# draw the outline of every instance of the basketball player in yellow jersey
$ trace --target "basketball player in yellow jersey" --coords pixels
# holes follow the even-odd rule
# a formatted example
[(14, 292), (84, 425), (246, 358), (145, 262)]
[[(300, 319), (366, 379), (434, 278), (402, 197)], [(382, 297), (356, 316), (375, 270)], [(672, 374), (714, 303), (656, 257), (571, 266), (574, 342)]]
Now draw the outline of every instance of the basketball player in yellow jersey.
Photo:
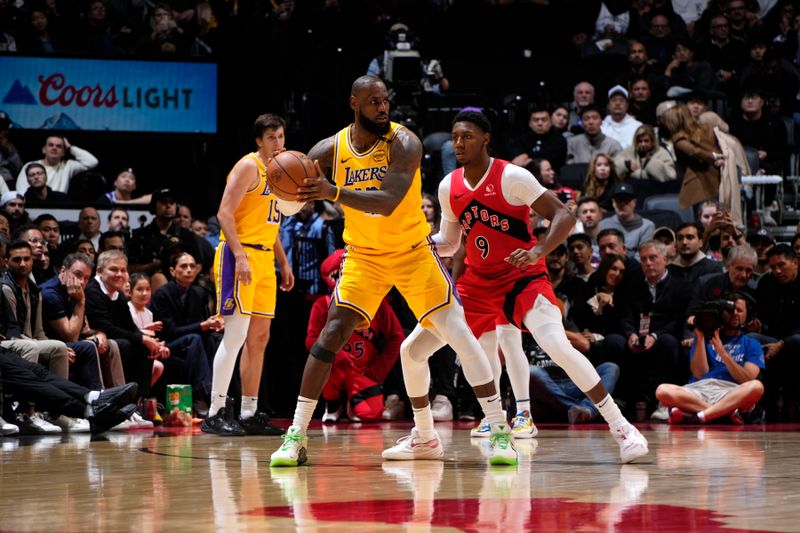
[[(225, 327), (223, 339), (214, 358), (211, 403), (208, 416), (200, 426), (204, 432), (225, 435), (242, 435), (246, 434), (279, 435), (283, 431), (269, 423), (266, 414), (256, 410), (265, 350), (275, 309), (277, 279), (274, 265), (277, 258), (281, 273), (281, 290), (288, 291), (293, 288), (294, 278), (278, 235), (281, 218), (278, 200), (267, 185), (265, 167), (272, 155), (284, 149), (285, 121), (276, 115), (264, 114), (257, 118), (254, 125), (254, 135), (258, 150), (241, 158), (230, 172), (217, 215), (221, 229), (221, 241), (217, 249), (214, 267), (218, 312), (224, 317)], [(225, 408), (228, 390), (238, 353), (243, 344), (240, 372), (242, 387), (241, 415), (238, 422), (230, 418)], [(280, 209), (289, 214), (298, 211), (301, 204), (280, 201)]]
[[(429, 237), (430, 229), (421, 210), (421, 142), (413, 133), (389, 120), (389, 101), (387, 88), (378, 77), (362, 76), (353, 83), (349, 103), (356, 121), (335, 135), (319, 142), (308, 154), (316, 163), (319, 175), (300, 188), (298, 201), (323, 200), (340, 201), (345, 213), (344, 237), (347, 247), (326, 323), (306, 362), (293, 423), (284, 436), (284, 444), (271, 456), (271, 466), (299, 466), (307, 461), (307, 428), (321, 392), (329, 376), (334, 355), (341, 349), (354, 330), (368, 325), (383, 298), (393, 285), (397, 287), (422, 325), (451, 345), (460, 356), (465, 375), (472, 386), (493, 428), (493, 456), (504, 455), (516, 462), (516, 454), (500, 404), (489, 362), (467, 325), (452, 282)], [(397, 458), (410, 459), (418, 458), (443, 459), (443, 448), (430, 418), (430, 407), (427, 396), (411, 398), (417, 427), (397, 445), (404, 448)], [(332, 176), (333, 184), (325, 176)]]

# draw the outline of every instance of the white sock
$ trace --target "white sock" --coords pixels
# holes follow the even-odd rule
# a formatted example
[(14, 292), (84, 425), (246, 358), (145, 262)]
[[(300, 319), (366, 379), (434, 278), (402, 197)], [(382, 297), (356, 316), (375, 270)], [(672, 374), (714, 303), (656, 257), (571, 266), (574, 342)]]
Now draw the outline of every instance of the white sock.
[(479, 397), (477, 398), (484, 413), (486, 419), (491, 426), (502, 423), (507, 423), (507, 421), (502, 410), (502, 403), (499, 394), (494, 394), (493, 396), (485, 397)]
[(258, 405), (258, 396), (244, 396), (243, 394), (241, 401), (241, 406), (240, 415), (242, 419), (248, 419), (254, 416), (257, 411)]
[(420, 440), (424, 442), (435, 438), (434, 422), (431, 411), (430, 404), (429, 404), (422, 408), (412, 408), (414, 421)]
[(101, 391), (89, 391), (85, 396), (86, 403), (89, 404), (93, 403), (95, 401), (99, 398), (100, 392)]
[(311, 420), (312, 416), (317, 404), (317, 400), (307, 398), (300, 396), (298, 396), (297, 404), (293, 420), (292, 425), (299, 428), (301, 434), (306, 434), (308, 426)]
[(624, 417), (619, 409), (619, 408), (610, 395), (606, 395), (601, 401), (595, 404), (600, 413), (609, 425), (612, 431), (629, 423)]
[(211, 397), (211, 404), (209, 408), (209, 417), (216, 415), (219, 410), (225, 407), (227, 398), (227, 394), (217, 392), (216, 390), (212, 390)]
[(705, 411), (700, 411), (696, 413), (697, 418), (702, 422), (705, 422), (706, 416), (704, 412)]
[(526, 399), (522, 400), (516, 401), (516, 413), (518, 414), (521, 412), (525, 411), (529, 413), (530, 414), (531, 407), (530, 406), (530, 399)]

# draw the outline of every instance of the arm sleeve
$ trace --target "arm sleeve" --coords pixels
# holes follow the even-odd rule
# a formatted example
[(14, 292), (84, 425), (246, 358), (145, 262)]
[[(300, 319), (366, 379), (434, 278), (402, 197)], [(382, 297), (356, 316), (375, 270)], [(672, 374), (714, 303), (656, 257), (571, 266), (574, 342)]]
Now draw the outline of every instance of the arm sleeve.
[(401, 327), (399, 321), (386, 300), (384, 299), (379, 308), (374, 325), (379, 326), (376, 328), (383, 337), (384, 341), (383, 349), (377, 356), (373, 358), (372, 363), (365, 371), (365, 375), (377, 383), (382, 384), (391, 369), (399, 356), (400, 347), (404, 339), (404, 335)]
[(503, 170), (502, 181), (502, 186), (504, 197), (511, 205), (532, 205), (546, 190), (529, 171), (521, 167), (510, 164)]
[(69, 169), (68, 174), (70, 178), (77, 173), (95, 168), (99, 163), (98, 159), (88, 151), (72, 145), (70, 149), (70, 153), (75, 159), (68, 161)]
[(431, 237), (437, 248), (439, 255), (443, 257), (450, 257), (457, 251), (461, 243), (461, 227), (450, 203), (450, 174), (440, 182), (438, 193), (438, 197), (441, 209), (441, 219), (439, 227), (439, 232)]

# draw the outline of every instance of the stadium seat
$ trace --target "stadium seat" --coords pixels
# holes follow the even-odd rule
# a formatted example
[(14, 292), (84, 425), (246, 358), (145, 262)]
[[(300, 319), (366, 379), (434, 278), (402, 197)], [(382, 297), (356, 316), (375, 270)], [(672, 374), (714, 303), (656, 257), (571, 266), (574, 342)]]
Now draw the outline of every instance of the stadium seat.
[(660, 194), (647, 197), (642, 207), (644, 211), (662, 211), (660, 210), (670, 211), (678, 215), (682, 222), (694, 222), (695, 218), (694, 213), (691, 207), (681, 208), (679, 204), (678, 194)]

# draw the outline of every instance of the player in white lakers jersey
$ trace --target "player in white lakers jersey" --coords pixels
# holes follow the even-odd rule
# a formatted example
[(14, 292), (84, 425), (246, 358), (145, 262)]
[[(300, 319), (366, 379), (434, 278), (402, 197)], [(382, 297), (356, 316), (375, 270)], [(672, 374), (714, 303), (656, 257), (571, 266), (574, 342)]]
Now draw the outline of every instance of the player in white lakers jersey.
[[(356, 121), (335, 135), (319, 142), (308, 154), (318, 165), (319, 177), (306, 180), (306, 186), (299, 189), (299, 201), (322, 200), (340, 201), (345, 214), (344, 239), (347, 245), (339, 280), (334, 293), (326, 324), (307, 359), (293, 423), (284, 437), (284, 444), (271, 456), (271, 466), (297, 466), (306, 462), (307, 428), (321, 392), (330, 374), (332, 361), (354, 330), (368, 325), (386, 293), (396, 285), (423, 327), (432, 329), (459, 354), (466, 377), (473, 386), (496, 435), (492, 461), (516, 461), (516, 455), (498, 397), (489, 363), (467, 325), (451, 280), (429, 237), (430, 229), (421, 210), (421, 142), (413, 133), (389, 120), (389, 100), (386, 85), (376, 76), (362, 76), (353, 83), (349, 103)], [(433, 426), (419, 421), (412, 435), (403, 439), (392, 459), (428, 458), (442, 460), (444, 450)], [(411, 398), (416, 420), (429, 420), (430, 406), (427, 397)]]
[[(271, 321), (275, 311), (277, 278), (274, 264), (277, 258), (281, 273), (281, 289), (288, 292), (293, 287), (294, 277), (278, 235), (282, 211), (290, 215), (297, 211), (302, 204), (281, 201), (271, 192), (266, 179), (266, 166), (269, 159), (284, 148), (285, 121), (276, 115), (264, 114), (256, 119), (253, 131), (258, 150), (241, 158), (230, 172), (217, 215), (221, 229), (221, 241), (217, 249), (214, 267), (218, 312), (224, 318), (225, 328), (223, 340), (214, 358), (211, 403), (208, 417), (200, 426), (204, 432), (225, 435), (263, 434), (278, 435), (283, 431), (269, 423), (266, 415), (256, 409), (265, 348), (269, 338)], [(238, 353), (244, 344), (240, 366), (242, 401), (239, 421), (229, 421), (225, 408), (227, 394)]]

